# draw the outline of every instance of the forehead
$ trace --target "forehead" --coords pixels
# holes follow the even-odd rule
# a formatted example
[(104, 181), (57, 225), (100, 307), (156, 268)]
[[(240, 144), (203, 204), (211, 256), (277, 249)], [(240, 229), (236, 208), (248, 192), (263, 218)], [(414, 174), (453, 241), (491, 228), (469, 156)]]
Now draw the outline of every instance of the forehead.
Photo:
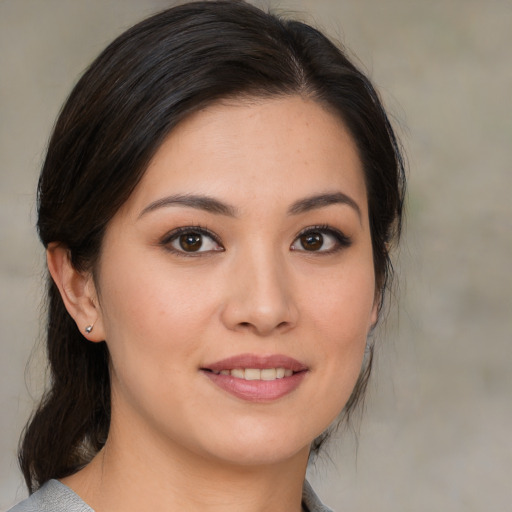
[(166, 194), (202, 193), (218, 197), (243, 208), (256, 203), (258, 199), (267, 200), (271, 198), (284, 202), (292, 202), (296, 197), (337, 190), (349, 194), (362, 203), (361, 208), (366, 209), (366, 192), (361, 163), (355, 143), (339, 117), (329, 112), (316, 102), (296, 96), (281, 98), (225, 101), (219, 102), (193, 114), (180, 123), (170, 134), (152, 159), (144, 176), (127, 203), (139, 210), (148, 202)]

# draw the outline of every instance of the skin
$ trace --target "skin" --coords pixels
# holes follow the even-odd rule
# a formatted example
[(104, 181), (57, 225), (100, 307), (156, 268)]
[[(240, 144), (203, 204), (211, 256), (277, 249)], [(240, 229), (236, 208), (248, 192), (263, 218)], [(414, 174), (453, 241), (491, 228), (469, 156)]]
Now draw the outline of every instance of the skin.
[[(112, 423), (107, 445), (86, 468), (63, 480), (97, 511), (182, 509), (187, 510), (298, 511), (310, 444), (338, 415), (350, 396), (361, 367), (367, 335), (378, 316), (365, 184), (355, 143), (339, 119), (313, 101), (294, 96), (274, 99), (221, 102), (191, 116), (173, 131), (151, 162), (140, 184), (107, 227), (95, 280), (71, 267), (66, 247), (53, 243), (48, 250), (48, 264), (68, 309), (82, 332), (87, 325), (94, 324), (91, 334), (84, 334), (92, 343), (106, 340), (112, 357)], [(216, 386), (200, 369), (231, 356), (247, 353), (261, 355), (283, 354), (301, 362), (308, 369), (297, 388), (279, 399), (258, 402), (241, 399)], [(203, 235), (200, 251), (185, 252), (172, 230), (189, 226), (208, 229), (216, 239)], [(208, 212), (199, 205), (164, 203), (163, 197), (202, 195), (227, 205), (228, 212)], [(324, 242), (302, 245), (300, 236), (307, 227), (313, 238), (320, 234)], [(316, 200), (305, 206), (304, 199), (329, 194), (331, 202)], [(339, 243), (330, 230), (340, 231), (351, 243)]]

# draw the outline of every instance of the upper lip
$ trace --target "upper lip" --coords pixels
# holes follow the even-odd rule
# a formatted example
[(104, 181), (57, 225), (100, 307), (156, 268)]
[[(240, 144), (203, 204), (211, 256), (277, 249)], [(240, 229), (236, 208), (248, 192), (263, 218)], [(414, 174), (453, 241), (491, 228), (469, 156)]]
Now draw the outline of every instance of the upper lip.
[(229, 357), (203, 366), (202, 369), (219, 372), (223, 370), (241, 369), (248, 368), (256, 369), (279, 368), (289, 369), (295, 372), (307, 370), (307, 366), (293, 358), (282, 354), (262, 355), (251, 354), (247, 353)]

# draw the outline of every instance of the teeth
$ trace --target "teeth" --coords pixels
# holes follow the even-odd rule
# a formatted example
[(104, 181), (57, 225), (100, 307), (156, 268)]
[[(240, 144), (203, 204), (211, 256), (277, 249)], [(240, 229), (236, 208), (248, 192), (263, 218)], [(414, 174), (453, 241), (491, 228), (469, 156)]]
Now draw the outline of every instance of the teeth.
[(272, 368), (270, 369), (262, 369), (260, 372), (261, 380), (275, 380), (277, 377), (277, 373), (276, 369)]
[(245, 380), (261, 380), (261, 370), (257, 369), (245, 369)]
[(247, 368), (245, 369), (236, 369), (228, 370), (214, 371), (215, 374), (230, 375), (233, 377), (248, 380), (262, 380), (269, 381), (286, 377), (289, 377), (293, 375), (292, 369), (276, 368), (257, 369), (251, 368)]

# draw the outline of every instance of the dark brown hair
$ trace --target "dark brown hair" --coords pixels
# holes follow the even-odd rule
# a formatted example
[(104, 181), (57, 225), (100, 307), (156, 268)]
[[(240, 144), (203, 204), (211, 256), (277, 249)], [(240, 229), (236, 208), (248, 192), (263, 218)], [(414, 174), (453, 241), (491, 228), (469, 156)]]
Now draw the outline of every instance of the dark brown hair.
[[(222, 98), (300, 95), (310, 98), (341, 117), (356, 142), (363, 165), (367, 189), (375, 274), (379, 291), (384, 292), (390, 273), (389, 244), (399, 238), (404, 189), (404, 171), (399, 146), (378, 96), (367, 77), (348, 60), (344, 53), (317, 30), (303, 23), (266, 13), (242, 1), (216, 1), (188, 3), (157, 14), (134, 26), (112, 42), (92, 64), (73, 89), (59, 116), (50, 141), (38, 188), (38, 229), (42, 243), (60, 242), (69, 248), (73, 265), (80, 270), (94, 271), (106, 225), (133, 191), (160, 145), (176, 125), (193, 112)], [(51, 379), (50, 386), (26, 427), (18, 458), (31, 493), (49, 479), (70, 475), (85, 465), (106, 442), (110, 420), (109, 354), (105, 343), (87, 343), (65, 308), (55, 284), (48, 278), (47, 349)], [(367, 356), (356, 387), (345, 409), (347, 416), (361, 398), (370, 372), (372, 353)]]

